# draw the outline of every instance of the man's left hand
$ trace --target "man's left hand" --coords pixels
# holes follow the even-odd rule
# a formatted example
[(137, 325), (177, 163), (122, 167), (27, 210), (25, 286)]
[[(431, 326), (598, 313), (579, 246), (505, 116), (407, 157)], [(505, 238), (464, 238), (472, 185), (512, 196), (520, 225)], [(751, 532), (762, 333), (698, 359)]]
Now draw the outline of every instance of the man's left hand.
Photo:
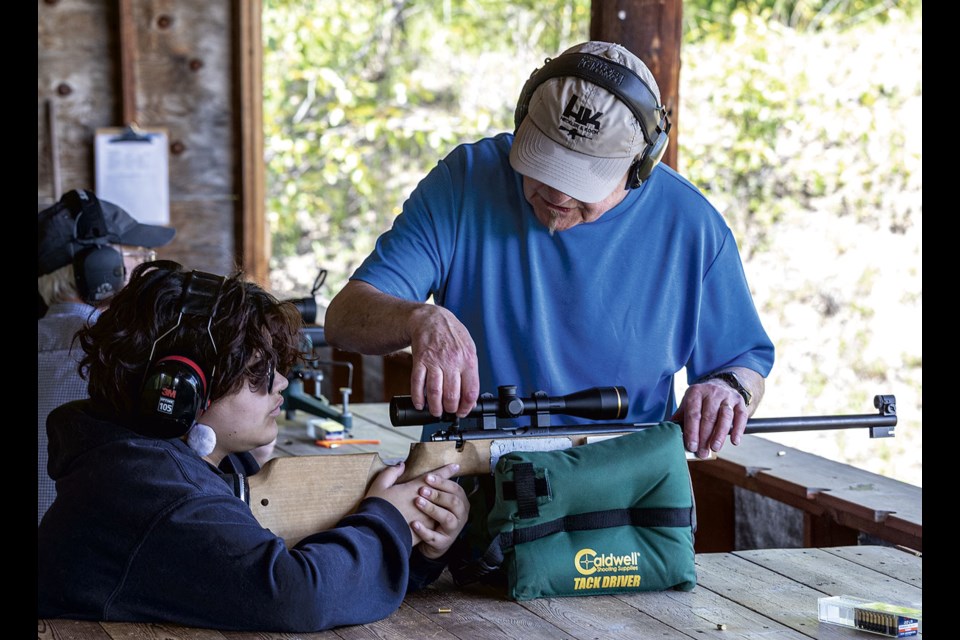
[(746, 405), (743, 397), (731, 386), (719, 379), (706, 380), (688, 387), (678, 409), (671, 420), (682, 424), (685, 448), (702, 459), (708, 458), (712, 452), (720, 451), (728, 434), (734, 446), (739, 444), (748, 420), (763, 394), (763, 378), (755, 372), (738, 367), (735, 372), (754, 394), (750, 408)]

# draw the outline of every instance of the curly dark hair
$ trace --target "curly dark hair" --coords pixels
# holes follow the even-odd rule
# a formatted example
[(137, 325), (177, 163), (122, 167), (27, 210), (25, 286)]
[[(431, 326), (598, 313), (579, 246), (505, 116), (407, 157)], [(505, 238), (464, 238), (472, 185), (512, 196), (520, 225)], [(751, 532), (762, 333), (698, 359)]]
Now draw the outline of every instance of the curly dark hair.
[[(279, 301), (254, 283), (245, 281), (239, 271), (224, 280), (210, 329), (216, 349), (207, 334), (208, 317), (184, 314), (180, 326), (157, 343), (153, 361), (172, 354), (184, 355), (196, 361), (208, 376), (216, 367), (209, 400), (213, 401), (238, 391), (245, 382), (254, 390), (264, 386), (272, 367), (285, 375), (302, 356), (300, 330), (303, 324), (301, 316), (292, 303)], [(177, 324), (182, 306), (183, 288), (191, 273), (174, 261), (154, 261), (137, 266), (128, 284), (113, 297), (109, 306), (94, 324), (81, 330), (76, 337), (85, 354), (80, 363), (81, 375), (87, 378), (90, 398), (100, 407), (123, 419), (134, 417), (154, 341)]]

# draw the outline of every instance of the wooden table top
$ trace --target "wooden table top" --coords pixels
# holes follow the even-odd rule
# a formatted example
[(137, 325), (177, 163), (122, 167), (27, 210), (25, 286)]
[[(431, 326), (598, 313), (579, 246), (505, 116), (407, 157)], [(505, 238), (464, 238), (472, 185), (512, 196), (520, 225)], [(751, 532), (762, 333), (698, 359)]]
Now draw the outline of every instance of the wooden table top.
[(315, 440), (308, 437), (306, 423), (312, 416), (302, 411), (297, 411), (293, 419), (280, 419), (280, 433), (276, 444), (275, 455), (300, 456), (366, 452), (377, 451), (385, 462), (402, 460), (408, 456), (410, 445), (419, 441), (422, 427), (393, 427), (389, 421), (389, 405), (385, 403), (352, 404), (353, 428), (349, 438), (354, 439), (375, 439), (380, 441), (380, 445), (346, 445), (331, 449), (319, 447), (315, 444)]
[(824, 596), (847, 595), (922, 608), (922, 558), (891, 547), (861, 546), (818, 549), (781, 549), (697, 555), (698, 586), (691, 592), (665, 592), (531, 600), (519, 603), (506, 599), (502, 593), (490, 587), (455, 588), (446, 575), (426, 590), (408, 595), (397, 612), (378, 622), (316, 633), (298, 634), (221, 632), (215, 630), (186, 628), (168, 624), (83, 622), (67, 620), (38, 620), (38, 639), (148, 640), (189, 638), (249, 640), (258, 639), (321, 639), (402, 638), (449, 640), (476, 640), (507, 638), (530, 640), (669, 638), (750, 638), (777, 639), (881, 637), (819, 623), (817, 616), (817, 599)]
[[(629, 638), (860, 638), (881, 637), (818, 623), (817, 598), (826, 596), (847, 595), (922, 608), (922, 557), (893, 547), (861, 546), (814, 549), (779, 549), (697, 554), (698, 585), (693, 591), (544, 599), (518, 603), (506, 599), (503, 593), (488, 587), (455, 588), (447, 574), (426, 590), (408, 595), (398, 612), (378, 622), (309, 634), (243, 633), (187, 628), (161, 623), (105, 623), (64, 620), (38, 620), (38, 638), (121, 639), (304, 639), (417, 638), (464, 640), (507, 638), (538, 640)], [(386, 404), (354, 404), (353, 438), (378, 439), (381, 445), (350, 445), (332, 449), (318, 448), (306, 433), (305, 422), (310, 416), (299, 411), (293, 420), (283, 422), (275, 454), (281, 456), (320, 455), (377, 451), (385, 462), (405, 459), (411, 443), (419, 441), (420, 427), (393, 428), (388, 422)], [(822, 492), (810, 490), (808, 479), (791, 477), (804, 472), (799, 458), (787, 460), (762, 442), (730, 450), (717, 467), (717, 471), (775, 484), (779, 490), (794, 494), (801, 487), (802, 499), (812, 499)], [(848, 478), (833, 479), (829, 473), (818, 476), (818, 482), (835, 481), (830, 494), (849, 484)], [(922, 516), (917, 505), (917, 513), (904, 509), (918, 527)]]

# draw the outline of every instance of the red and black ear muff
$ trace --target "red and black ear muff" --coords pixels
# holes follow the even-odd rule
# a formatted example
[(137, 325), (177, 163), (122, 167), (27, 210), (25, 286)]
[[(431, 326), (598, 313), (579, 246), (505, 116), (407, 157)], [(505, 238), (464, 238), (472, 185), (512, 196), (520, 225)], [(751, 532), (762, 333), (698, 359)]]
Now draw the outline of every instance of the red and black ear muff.
[(226, 277), (193, 270), (185, 279), (180, 302), (180, 311), (175, 324), (159, 336), (152, 345), (140, 397), (136, 423), (133, 428), (143, 435), (165, 439), (181, 437), (189, 431), (202, 411), (208, 408), (216, 371), (215, 363), (208, 376), (193, 358), (171, 353), (153, 362), (158, 345), (180, 329), (184, 315), (192, 316), (206, 320), (205, 332), (215, 359), (218, 352), (212, 333), (213, 322)]
[(140, 400), (138, 429), (147, 435), (160, 438), (174, 438), (183, 436), (190, 430), (200, 413), (207, 408), (209, 404), (207, 379), (201, 367), (191, 359), (176, 354), (159, 359), (147, 372)]

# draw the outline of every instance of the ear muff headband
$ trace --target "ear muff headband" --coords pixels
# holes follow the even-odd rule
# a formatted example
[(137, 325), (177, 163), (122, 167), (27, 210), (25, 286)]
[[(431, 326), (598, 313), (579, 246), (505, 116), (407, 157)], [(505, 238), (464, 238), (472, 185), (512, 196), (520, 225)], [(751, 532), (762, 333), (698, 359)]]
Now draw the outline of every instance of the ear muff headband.
[(515, 133), (527, 114), (530, 101), (536, 89), (547, 80), (560, 77), (578, 77), (597, 85), (613, 94), (629, 109), (638, 122), (647, 145), (628, 172), (627, 188), (637, 188), (650, 174), (663, 157), (669, 140), (668, 134), (672, 126), (665, 107), (660, 104), (650, 86), (630, 68), (611, 60), (591, 54), (576, 53), (563, 55), (553, 59), (549, 59), (543, 67), (534, 71), (523, 87), (515, 112)]

